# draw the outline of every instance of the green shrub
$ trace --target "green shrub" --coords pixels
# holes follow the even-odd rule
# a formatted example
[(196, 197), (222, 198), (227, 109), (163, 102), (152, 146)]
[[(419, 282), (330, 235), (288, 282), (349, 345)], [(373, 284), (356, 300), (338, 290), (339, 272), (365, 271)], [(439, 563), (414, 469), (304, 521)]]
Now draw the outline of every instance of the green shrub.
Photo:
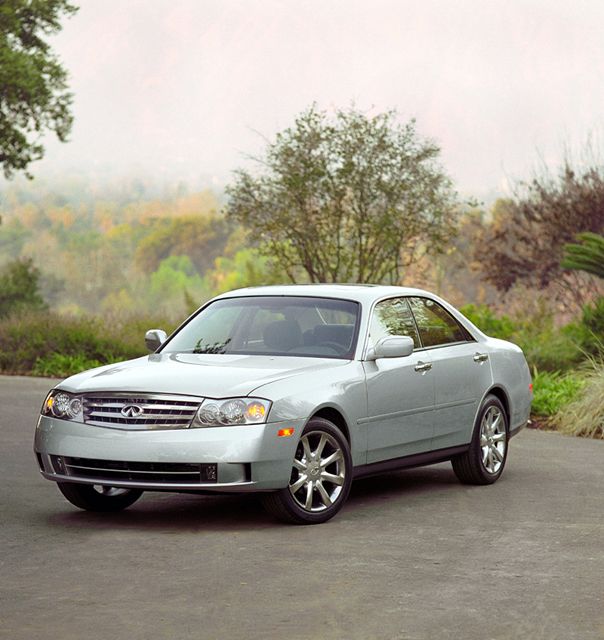
[(35, 376), (64, 378), (73, 375), (82, 371), (100, 366), (102, 363), (97, 360), (91, 360), (79, 355), (65, 355), (58, 353), (54, 353), (37, 359), (31, 372)]
[(144, 333), (151, 328), (163, 328), (168, 331), (173, 330), (173, 323), (161, 319), (136, 316), (113, 316), (108, 318), (63, 316), (52, 312), (30, 312), (26, 314), (14, 314), (0, 321), (0, 371), (7, 373), (33, 373), (37, 375), (61, 376), (96, 366), (139, 357), (148, 354), (144, 342)]
[(597, 357), (604, 354), (604, 297), (599, 297), (594, 304), (584, 306), (582, 312), (581, 318), (577, 321), (566, 326), (563, 331), (569, 338), (575, 341), (586, 354)]
[(28, 310), (40, 310), (47, 308), (40, 294), (39, 287), (40, 271), (33, 264), (30, 258), (14, 260), (3, 267), (0, 271), (0, 317), (5, 317), (13, 313)]
[(552, 372), (563, 371), (568, 371), (574, 368), (585, 359), (585, 355), (574, 340), (554, 327), (546, 329), (533, 328), (528, 324), (510, 339), (521, 347), (530, 366), (539, 370)]
[(136, 357), (144, 352), (144, 342), (141, 336), (140, 347), (136, 349), (124, 344), (113, 334), (109, 334), (105, 324), (98, 319), (87, 317), (66, 317), (50, 312), (32, 312), (25, 314), (14, 315), (0, 321), (0, 371), (12, 373), (30, 373), (39, 359), (45, 359), (54, 354), (78, 357), (84, 360), (105, 363)]
[(511, 318), (505, 315), (497, 317), (489, 307), (485, 305), (479, 305), (469, 304), (460, 308), (460, 311), (474, 324), (483, 332), (492, 337), (509, 340), (519, 327)]
[(569, 435), (604, 439), (604, 365), (598, 364), (591, 372), (587, 374), (585, 382), (573, 401), (563, 406), (553, 421), (558, 430)]
[(551, 417), (555, 415), (564, 407), (574, 400), (585, 384), (584, 377), (576, 373), (542, 372), (534, 371), (533, 376), (533, 395), (532, 412), (535, 415), (545, 417)]
[(541, 371), (565, 371), (574, 367), (584, 359), (585, 355), (576, 336), (569, 332), (562, 331), (555, 326), (553, 313), (542, 304), (539, 304), (536, 311), (529, 315), (522, 317), (496, 316), (490, 308), (484, 305), (466, 305), (460, 309), (477, 327), (490, 336), (511, 341), (521, 347), (530, 366)]

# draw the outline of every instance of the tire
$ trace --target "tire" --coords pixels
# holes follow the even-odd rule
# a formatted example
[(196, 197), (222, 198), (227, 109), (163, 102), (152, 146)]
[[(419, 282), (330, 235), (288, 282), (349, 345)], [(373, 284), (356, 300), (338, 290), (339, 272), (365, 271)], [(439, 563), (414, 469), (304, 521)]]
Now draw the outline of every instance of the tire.
[(485, 399), (479, 411), (470, 446), (468, 450), (451, 460), (454, 472), (459, 480), (464, 484), (485, 485), (494, 483), (502, 474), (507, 458), (509, 438), (509, 422), (504, 406), (498, 398), (489, 394)]
[(296, 524), (319, 524), (327, 521), (337, 514), (348, 497), (352, 481), (352, 461), (349, 444), (340, 430), (331, 422), (322, 418), (311, 418), (303, 431), (295, 453), (289, 484), (284, 489), (262, 496), (262, 501), (266, 510), (281, 521)]
[(111, 512), (123, 510), (131, 505), (144, 493), (140, 490), (126, 489), (96, 485), (91, 485), (75, 483), (61, 483), (57, 483), (59, 489), (67, 500), (72, 504), (78, 508), (90, 511), (103, 512)]

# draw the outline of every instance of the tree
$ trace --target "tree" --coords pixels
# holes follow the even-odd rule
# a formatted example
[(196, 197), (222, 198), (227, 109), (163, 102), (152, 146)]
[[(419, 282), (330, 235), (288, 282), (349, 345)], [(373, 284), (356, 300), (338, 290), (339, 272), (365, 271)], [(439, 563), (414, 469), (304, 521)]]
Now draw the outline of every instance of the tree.
[(535, 177), (530, 183), (521, 186), (520, 192), (515, 199), (498, 201), (493, 211), (492, 223), (476, 245), (475, 258), (481, 266), (485, 279), (502, 291), (506, 291), (518, 283), (541, 289), (552, 283), (565, 284), (564, 272), (561, 266), (565, 245), (573, 240), (578, 232), (602, 233), (604, 229), (604, 172), (600, 166), (595, 165), (580, 172), (573, 170), (567, 160), (556, 178), (548, 174)]
[(15, 312), (30, 309), (34, 310), (47, 308), (39, 292), (39, 284), (40, 272), (33, 264), (32, 259), (23, 259), (8, 263), (0, 273), (0, 318)]
[(136, 261), (140, 268), (146, 271), (155, 270), (163, 260), (174, 255), (188, 255), (198, 271), (202, 273), (213, 266), (214, 260), (224, 252), (231, 232), (230, 226), (221, 215), (188, 215), (168, 218), (157, 219), (153, 221), (152, 230), (139, 244), (136, 253)]
[(353, 109), (337, 111), (333, 120), (313, 106), (299, 116), (292, 127), (280, 132), (260, 160), (262, 171), (256, 176), (244, 170), (237, 171), (235, 181), (228, 189), (227, 216), (243, 224), (262, 252), (276, 262), (294, 283), (303, 272), (311, 282), (399, 282), (404, 268), (413, 262), (424, 251), (438, 252), (454, 231), (454, 196), (450, 181), (438, 163), (439, 147), (417, 134), (414, 119), (404, 125), (397, 124), (395, 111), (371, 117)]
[(600, 278), (604, 278), (604, 236), (588, 232), (583, 232), (576, 237), (581, 242), (577, 244), (567, 244), (565, 247), (565, 256), (561, 264), (562, 268), (584, 271)]
[(72, 96), (67, 89), (67, 73), (43, 38), (61, 31), (60, 19), (64, 15), (70, 16), (78, 9), (67, 0), (2, 0), (0, 7), (0, 165), (6, 178), (11, 178), (16, 171), (26, 171), (30, 163), (43, 157), (44, 149), (40, 141), (41, 137), (46, 130), (54, 132), (61, 141), (65, 142), (71, 129), (73, 119), (70, 111)]

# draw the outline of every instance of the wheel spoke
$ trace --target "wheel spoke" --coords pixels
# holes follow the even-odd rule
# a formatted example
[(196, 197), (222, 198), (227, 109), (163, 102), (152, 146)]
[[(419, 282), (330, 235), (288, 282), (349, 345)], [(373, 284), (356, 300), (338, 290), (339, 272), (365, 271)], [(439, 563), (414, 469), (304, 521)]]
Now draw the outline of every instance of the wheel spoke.
[(502, 420), (502, 416), (501, 413), (496, 413), (498, 414), (494, 414), (494, 419), (492, 423), (492, 429), (493, 433), (499, 431), (499, 427)]
[(308, 480), (308, 478), (305, 474), (301, 474), (298, 478), (294, 483), (290, 485), (290, 489), (292, 493), (296, 493)]
[(323, 434), (322, 433), (320, 440), (314, 453), (315, 457), (316, 458), (320, 459), (325, 445), (328, 441), (327, 437)]
[(504, 442), (506, 438), (506, 436), (505, 432), (499, 432), (495, 434), (494, 433), (493, 438), (494, 442)]
[(497, 447), (493, 446), (491, 448), (492, 455), (493, 455), (497, 458), (499, 462), (502, 462), (503, 460), (503, 455), (499, 450)]
[(327, 508), (333, 503), (328, 493), (322, 483), (320, 479), (316, 484), (316, 487), (321, 497), (323, 503)]
[(320, 476), (321, 481), (329, 482), (336, 485), (341, 486), (344, 484), (344, 477), (340, 475), (336, 475), (324, 472)]
[(302, 471), (302, 472), (306, 471), (307, 467), (307, 465), (300, 461), (295, 458), (294, 459), (293, 465), (298, 471)]
[(338, 449), (333, 453), (326, 458), (321, 460), (320, 464), (323, 469), (335, 462), (342, 460), (342, 452)]
[(480, 438), (480, 446), (483, 447), (488, 446), (488, 439), (486, 435), (481, 433)]
[(312, 456), (308, 439), (307, 437), (303, 437), (301, 441), (303, 447), (304, 455), (305, 459), (307, 463), (312, 459)]
[(490, 447), (486, 446), (482, 448), (482, 461), (484, 466), (486, 467), (488, 463), (487, 461), (488, 461), (489, 448)]
[(313, 495), (313, 486), (312, 482), (309, 481), (306, 486), (306, 495), (305, 506), (306, 510), (310, 511), (312, 509)]

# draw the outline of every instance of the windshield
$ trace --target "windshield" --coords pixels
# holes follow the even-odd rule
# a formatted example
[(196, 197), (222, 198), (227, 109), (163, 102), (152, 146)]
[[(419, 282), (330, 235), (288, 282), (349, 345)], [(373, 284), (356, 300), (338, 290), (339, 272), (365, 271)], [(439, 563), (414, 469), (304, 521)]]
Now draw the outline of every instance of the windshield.
[(182, 328), (160, 351), (168, 353), (283, 355), (351, 359), (355, 349), (359, 311), (359, 304), (353, 301), (323, 298), (283, 296), (259, 296), (255, 297), (229, 298), (218, 300), (207, 306)]

